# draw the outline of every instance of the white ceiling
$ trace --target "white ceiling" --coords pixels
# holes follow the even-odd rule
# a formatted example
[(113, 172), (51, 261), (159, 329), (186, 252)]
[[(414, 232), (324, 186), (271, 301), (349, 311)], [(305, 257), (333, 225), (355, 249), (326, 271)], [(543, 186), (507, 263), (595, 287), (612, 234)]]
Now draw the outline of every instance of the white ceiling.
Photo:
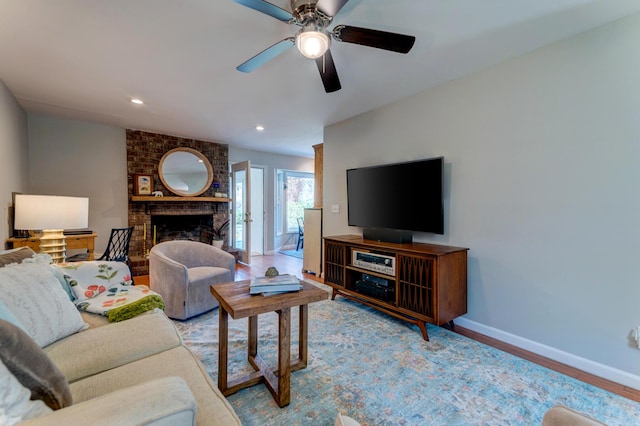
[[(640, 11), (639, 0), (350, 0), (330, 25), (345, 24), (413, 35), (417, 38), (413, 51), (406, 55), (335, 41), (331, 49), (342, 86), (340, 91), (326, 95), (315, 63), (291, 49), (249, 75), (236, 71), (235, 67), (275, 42), (293, 35), (297, 28), (228, 0), (0, 0), (0, 77), (26, 111), (225, 143), (240, 147), (293, 155), (312, 156), (312, 145), (322, 143), (324, 127), (520, 55), (540, 47)], [(272, 0), (273, 4), (289, 10), (289, 0)], [(129, 103), (134, 96), (147, 102), (143, 107)], [(267, 129), (261, 133), (254, 129), (259, 123)]]

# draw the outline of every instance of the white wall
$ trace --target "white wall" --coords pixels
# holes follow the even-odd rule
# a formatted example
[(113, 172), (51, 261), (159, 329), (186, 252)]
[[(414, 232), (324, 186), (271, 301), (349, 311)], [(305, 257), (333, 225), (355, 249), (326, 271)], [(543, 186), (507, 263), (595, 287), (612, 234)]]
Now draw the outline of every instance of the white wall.
[[(324, 214), (324, 235), (361, 232), (347, 226), (345, 172), (346, 168), (441, 156), (445, 157), (445, 235), (419, 234), (413, 240), (469, 247), (468, 314), (457, 323), (640, 389), (640, 350), (633, 347), (629, 332), (640, 323), (640, 270), (637, 266), (640, 236), (640, 58), (640, 14), (630, 18), (565, 41), (403, 101), (326, 128), (324, 148), (324, 205), (341, 204), (340, 214)], [(420, 183), (415, 181), (416, 196), (420, 195)]]
[(99, 235), (96, 241), (96, 254), (101, 253), (106, 248), (111, 228), (126, 227), (128, 222), (127, 207), (128, 202), (126, 156), (126, 137), (124, 129), (89, 122), (55, 118), (50, 116), (38, 114), (28, 114), (30, 193), (89, 197), (89, 227)]
[(17, 102), (15, 98), (0, 79), (0, 150), (1, 154), (0, 159), (0, 224), (0, 239), (3, 243), (0, 248), (4, 250), (4, 242), (11, 234), (9, 223), (9, 208), (12, 204), (12, 192), (28, 192), (29, 177), (28, 156), (27, 116)]
[(283, 238), (274, 236), (275, 214), (274, 196), (275, 186), (275, 177), (276, 169), (282, 169), (300, 171), (314, 173), (314, 160), (311, 158), (283, 155), (236, 148), (230, 145), (229, 148), (229, 160), (231, 164), (249, 160), (252, 166), (264, 166), (265, 170), (265, 177), (266, 188), (264, 201), (266, 228), (265, 254), (271, 254), (279, 249), (283, 242)]

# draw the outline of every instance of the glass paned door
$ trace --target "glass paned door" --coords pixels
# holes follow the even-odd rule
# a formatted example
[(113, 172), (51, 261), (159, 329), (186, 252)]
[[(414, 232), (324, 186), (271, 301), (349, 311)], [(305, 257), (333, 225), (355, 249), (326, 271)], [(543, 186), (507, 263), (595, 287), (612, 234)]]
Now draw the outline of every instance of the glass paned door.
[(250, 179), (250, 162), (246, 161), (232, 165), (232, 174), (233, 188), (232, 197), (233, 209), (232, 232), (232, 243), (233, 249), (237, 250), (241, 262), (248, 264), (250, 263), (251, 221), (251, 208)]

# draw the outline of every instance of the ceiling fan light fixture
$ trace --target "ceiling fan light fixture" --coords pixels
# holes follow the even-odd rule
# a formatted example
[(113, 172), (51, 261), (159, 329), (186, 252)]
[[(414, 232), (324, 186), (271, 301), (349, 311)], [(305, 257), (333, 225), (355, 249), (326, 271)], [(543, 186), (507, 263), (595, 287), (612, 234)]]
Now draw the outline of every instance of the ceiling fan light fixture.
[(296, 37), (296, 46), (302, 55), (310, 59), (315, 59), (321, 57), (328, 50), (330, 43), (330, 39), (328, 35), (319, 31), (307, 31), (301, 30)]

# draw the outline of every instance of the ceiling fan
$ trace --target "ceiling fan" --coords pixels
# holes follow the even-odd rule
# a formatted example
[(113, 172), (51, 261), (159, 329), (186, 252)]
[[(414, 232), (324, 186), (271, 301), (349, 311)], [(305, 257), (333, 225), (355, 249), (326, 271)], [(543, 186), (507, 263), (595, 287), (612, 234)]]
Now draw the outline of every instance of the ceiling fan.
[(331, 40), (357, 44), (407, 54), (414, 45), (415, 37), (406, 35), (345, 25), (338, 25), (329, 32), (328, 27), (338, 12), (344, 7), (348, 0), (290, 0), (292, 13), (264, 0), (233, 0), (237, 3), (268, 15), (283, 22), (301, 27), (294, 37), (288, 37), (274, 44), (238, 66), (236, 70), (249, 73), (286, 51), (295, 44), (299, 51), (306, 57), (315, 60), (326, 92), (330, 93), (340, 90), (341, 86), (330, 50)]

